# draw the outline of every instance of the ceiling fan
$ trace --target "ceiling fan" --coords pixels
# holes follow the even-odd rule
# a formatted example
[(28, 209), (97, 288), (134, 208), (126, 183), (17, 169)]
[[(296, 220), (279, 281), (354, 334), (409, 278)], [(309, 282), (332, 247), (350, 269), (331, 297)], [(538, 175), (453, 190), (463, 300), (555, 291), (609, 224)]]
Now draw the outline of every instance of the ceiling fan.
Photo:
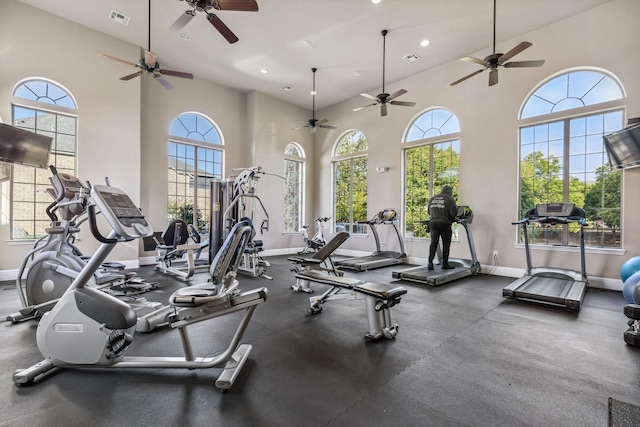
[(530, 42), (522, 42), (505, 54), (500, 53), (496, 53), (496, 0), (493, 1), (493, 53), (482, 60), (468, 56), (459, 60), (476, 63), (483, 66), (484, 68), (474, 72), (450, 84), (450, 86), (456, 85), (488, 69), (490, 70), (489, 77), (489, 87), (498, 83), (498, 67), (502, 66), (506, 68), (539, 67), (544, 64), (545, 60), (537, 60), (510, 62), (505, 62), (532, 45)]
[(333, 129), (337, 129), (337, 126), (324, 125), (329, 120), (325, 119), (319, 120), (315, 118), (315, 98), (316, 94), (315, 81), (315, 74), (318, 68), (312, 68), (313, 76), (312, 102), (312, 118), (306, 121), (297, 121), (301, 123), (305, 123), (305, 125), (293, 128), (290, 130), (295, 130), (307, 127), (311, 128), (311, 133), (316, 133), (318, 127), (322, 128)]
[(395, 101), (396, 98), (408, 92), (402, 88), (392, 94), (385, 93), (385, 58), (386, 36), (388, 32), (387, 30), (382, 30), (383, 42), (383, 71), (382, 92), (375, 97), (363, 92), (360, 95), (377, 102), (356, 108), (352, 111), (358, 111), (371, 106), (380, 105), (381, 107), (381, 116), (387, 116), (387, 104), (412, 107), (417, 104), (414, 102), (409, 102)]
[(185, 0), (193, 9), (185, 11), (168, 29), (175, 32), (181, 31), (196, 15), (196, 12), (205, 12), (206, 18), (221, 34), (229, 43), (235, 43), (240, 39), (213, 13), (208, 12), (212, 9), (223, 11), (229, 10), (232, 11), (249, 11), (258, 12), (258, 3), (254, 0)]
[(157, 55), (151, 52), (150, 40), (151, 38), (151, 0), (149, 1), (148, 42), (148, 48), (145, 52), (144, 58), (140, 59), (138, 63), (133, 63), (110, 55), (105, 53), (100, 53), (100, 55), (128, 65), (140, 68), (140, 70), (131, 74), (120, 78), (120, 80), (127, 81), (146, 73), (152, 75), (156, 81), (163, 85), (166, 89), (173, 90), (173, 85), (166, 80), (163, 75), (178, 77), (182, 78), (193, 79), (193, 75), (189, 73), (162, 69), (157, 61)]

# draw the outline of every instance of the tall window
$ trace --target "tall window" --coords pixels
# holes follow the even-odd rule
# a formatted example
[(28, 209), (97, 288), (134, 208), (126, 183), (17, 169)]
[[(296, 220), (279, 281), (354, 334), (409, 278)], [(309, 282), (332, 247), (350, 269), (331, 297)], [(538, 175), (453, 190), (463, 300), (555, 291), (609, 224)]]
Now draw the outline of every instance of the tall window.
[(223, 155), (221, 134), (215, 124), (205, 116), (197, 113), (183, 113), (174, 119), (169, 130), (168, 153), (168, 221), (175, 219), (182, 219), (186, 222), (194, 225), (200, 232), (207, 232), (210, 220), (210, 181), (215, 178), (222, 179), (222, 163)]
[[(59, 172), (76, 175), (76, 142), (77, 116), (73, 114), (77, 107), (74, 99), (68, 91), (55, 83), (44, 80), (26, 80), (17, 85), (13, 92), (14, 100), (12, 104), (12, 125), (53, 138), (50, 155), (49, 164), (55, 166)], [(49, 178), (51, 174), (49, 170), (23, 166), (15, 164), (12, 168), (11, 192), (12, 196), (12, 211), (11, 215), (12, 227), (11, 239), (36, 239), (44, 235), (51, 221), (44, 210), (52, 201), (45, 191), (50, 185)]]
[(284, 184), (285, 188), (284, 195), (284, 233), (298, 233), (302, 226), (303, 208), (303, 187), (304, 165), (304, 152), (301, 146), (295, 143), (290, 143), (285, 147), (284, 174), (285, 180)]
[[(569, 202), (585, 210), (589, 226), (585, 231), (585, 243), (592, 247), (621, 247), (621, 170), (611, 170), (603, 143), (603, 135), (621, 129), (624, 124), (623, 90), (616, 80), (603, 72), (591, 70), (570, 71), (551, 79), (537, 88), (523, 104), (520, 117), (522, 123), (519, 130), (520, 158), (520, 217), (538, 203)], [(532, 243), (555, 245), (571, 245), (579, 243), (579, 228), (575, 226), (556, 226), (551, 228), (533, 228), (530, 238)], [(602, 102), (608, 102), (608, 110), (602, 112)], [(565, 117), (559, 117), (558, 112), (566, 112)]]
[(458, 193), (459, 185), (460, 129), (457, 117), (447, 109), (437, 108), (425, 112), (415, 119), (408, 129), (404, 142), (406, 146), (404, 150), (405, 180), (404, 190), (405, 212), (405, 235), (424, 238), (428, 236), (425, 225), (425, 221), (428, 217), (427, 207), (429, 199), (440, 192), (443, 186), (448, 185), (452, 186), (454, 190), (454, 198)]
[(367, 220), (367, 157), (366, 152), (368, 148), (367, 140), (362, 132), (353, 130), (344, 134), (337, 142), (333, 153), (334, 203), (335, 232), (346, 231), (351, 233), (360, 234), (366, 233), (366, 225), (356, 223)]

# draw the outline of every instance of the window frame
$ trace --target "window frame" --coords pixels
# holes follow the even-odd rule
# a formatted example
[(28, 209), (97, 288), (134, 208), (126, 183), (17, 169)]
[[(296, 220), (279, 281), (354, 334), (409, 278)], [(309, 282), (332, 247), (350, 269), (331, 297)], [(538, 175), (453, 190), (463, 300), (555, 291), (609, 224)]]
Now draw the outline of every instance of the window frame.
[[(57, 168), (62, 172), (70, 173), (76, 176), (77, 172), (79, 113), (78, 104), (72, 93), (64, 86), (53, 80), (41, 77), (29, 77), (21, 80), (14, 85), (10, 102), (10, 110), (11, 124), (16, 126), (15, 108), (32, 110), (36, 116), (41, 113), (53, 115), (57, 124), (58, 117), (64, 117), (74, 120), (73, 134), (63, 134), (73, 138), (73, 151), (69, 157), (72, 157), (73, 168)], [(22, 203), (16, 201), (16, 190), (15, 186), (16, 168), (31, 168), (27, 166), (9, 164), (10, 176), (9, 194), (11, 202), (9, 216), (10, 231), (9, 238), (10, 242), (30, 243), (46, 235), (45, 229), (51, 221), (44, 210), (36, 209), (40, 205), (49, 205), (52, 201), (47, 197), (47, 202), (39, 202), (38, 189), (43, 184), (38, 184), (38, 170), (45, 171), (45, 169), (32, 168), (34, 180), (30, 182), (22, 182), (23, 185), (32, 185), (34, 197), (32, 201), (24, 201), (34, 206), (33, 217), (23, 221), (32, 222), (32, 227), (34, 234), (29, 237), (16, 237), (14, 221), (22, 221), (16, 219), (16, 207)], [(75, 108), (56, 104), (54, 99), (44, 96), (40, 96), (26, 86), (31, 82), (38, 82), (53, 86), (67, 97)], [(56, 137), (52, 144), (49, 164), (58, 165), (58, 156), (63, 156), (62, 151), (58, 154)], [(32, 98), (25, 98), (15, 94), (23, 87), (25, 87), (36, 96)], [(47, 136), (52, 133), (55, 135), (62, 134), (57, 129), (53, 132), (35, 128), (36, 133), (44, 132)], [(38, 223), (48, 224), (38, 233)], [(33, 131), (33, 128), (18, 126), (17, 127)], [(47, 169), (45, 173), (48, 179), (50, 173)], [(40, 101), (44, 98), (51, 101)]]
[[(568, 159), (571, 155), (571, 149), (570, 124), (572, 120), (620, 111), (622, 115), (622, 128), (626, 117), (626, 93), (619, 79), (607, 70), (590, 67), (582, 67), (562, 71), (548, 77), (533, 88), (524, 99), (518, 112), (517, 125), (517, 195), (516, 210), (518, 219), (522, 214), (522, 174), (522, 145), (521, 132), (523, 128), (563, 121), (564, 126), (563, 147), (563, 157)], [(530, 98), (535, 95), (536, 91), (553, 80), (573, 72), (588, 71), (598, 72), (609, 78), (619, 86), (622, 98), (584, 105), (579, 107), (521, 118), (525, 107)], [(597, 252), (624, 251), (623, 231), (624, 225), (623, 207), (624, 181), (621, 175), (620, 192), (620, 226), (617, 232), (620, 238), (620, 246), (591, 246), (585, 241), (585, 248), (591, 252)], [(530, 242), (530, 247), (538, 249), (571, 251), (575, 249), (570, 240), (568, 225), (563, 225), (561, 233), (561, 244), (552, 241), (548, 243)], [(568, 168), (569, 160), (563, 160), (562, 169), (563, 201), (569, 201), (571, 172)], [(524, 246), (519, 226), (515, 232), (515, 246)], [(606, 151), (604, 155), (603, 166), (606, 166)], [(591, 225), (584, 231), (591, 229)], [(611, 171), (617, 173), (622, 171)]]
[[(167, 172), (171, 171), (171, 159), (173, 156), (168, 152), (172, 144), (183, 147), (186, 149), (192, 148), (194, 153), (193, 164), (194, 171), (199, 163), (198, 150), (207, 150), (212, 152), (214, 161), (208, 163), (214, 164), (214, 170), (211, 179), (224, 179), (225, 148), (224, 141), (224, 137), (218, 125), (211, 118), (201, 113), (192, 111), (188, 111), (179, 114), (172, 120), (167, 131)], [(175, 122), (180, 119), (184, 115), (193, 115), (198, 116), (207, 121), (211, 126), (210, 130), (214, 130), (218, 136), (219, 143), (212, 142), (208, 142), (170, 133), (172, 127)], [(193, 186), (193, 194), (183, 196), (186, 198), (193, 197), (192, 210), (193, 214), (190, 223), (194, 224), (200, 233), (204, 234), (208, 233), (208, 226), (210, 222), (206, 217), (212, 213), (209, 211), (210, 197), (209, 190), (205, 183), (203, 188), (206, 194), (203, 201), (198, 191), (201, 187), (199, 180), (201, 174), (194, 174), (196, 177)], [(178, 199), (178, 194), (172, 194), (170, 190), (171, 183), (167, 174), (167, 224), (177, 216), (172, 214), (170, 209), (172, 201)], [(215, 172), (215, 154), (219, 152), (220, 160), (219, 166), (220, 170), (219, 175)], [(199, 217), (198, 212), (204, 212), (200, 221), (203, 227), (198, 224)], [(185, 128), (188, 135), (194, 131), (189, 130)], [(189, 186), (189, 182), (184, 184)], [(179, 209), (178, 204), (175, 209)]]
[[(369, 148), (367, 139), (362, 131), (355, 129), (351, 129), (344, 132), (337, 138), (332, 150), (332, 156), (331, 160), (332, 164), (332, 213), (333, 215), (332, 228), (335, 233), (343, 230), (338, 228), (338, 216), (336, 212), (338, 204), (337, 181), (336, 177), (338, 164), (342, 162), (349, 161), (350, 165), (349, 192), (350, 209), (349, 216), (349, 221), (346, 225), (352, 235), (357, 236), (367, 236), (367, 226), (362, 224), (358, 224), (354, 216), (353, 189), (354, 191), (353, 173), (355, 160), (364, 158), (367, 161), (365, 183), (365, 218), (361, 219), (366, 222), (368, 213), (368, 148)], [(360, 133), (366, 144), (366, 148), (361, 150), (340, 154), (338, 152), (342, 143), (347, 141), (347, 136), (351, 139)]]
[[(286, 217), (287, 213), (283, 211), (283, 234), (298, 234), (303, 227), (305, 215), (305, 197), (306, 155), (302, 146), (296, 142), (291, 142), (286, 145), (284, 152), (284, 166), (285, 172), (284, 193), (285, 205), (284, 209), (286, 212), (286, 202), (288, 185), (287, 178), (287, 162), (293, 162), (299, 164), (298, 176), (299, 176), (297, 212), (298, 222), (294, 230), (287, 230)], [(299, 155), (288, 154), (287, 149), (291, 146), (295, 147), (298, 151)]]

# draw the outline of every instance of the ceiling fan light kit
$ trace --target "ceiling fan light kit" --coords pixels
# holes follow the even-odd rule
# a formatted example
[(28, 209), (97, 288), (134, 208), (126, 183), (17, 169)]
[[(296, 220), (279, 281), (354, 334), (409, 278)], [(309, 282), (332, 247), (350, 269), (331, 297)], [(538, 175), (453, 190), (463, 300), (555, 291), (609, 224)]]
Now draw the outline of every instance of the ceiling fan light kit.
[(311, 128), (311, 133), (315, 134), (317, 132), (317, 128), (337, 129), (337, 127), (324, 124), (329, 121), (327, 119), (317, 120), (315, 117), (315, 102), (316, 90), (315, 77), (317, 69), (315, 67), (311, 69), (313, 74), (312, 93), (312, 118), (306, 121), (297, 121), (301, 123), (305, 123), (305, 125), (296, 127), (290, 130), (295, 130), (303, 128)]
[(254, 0), (181, 0), (186, 2), (194, 9), (185, 11), (169, 28), (170, 31), (179, 32), (195, 17), (197, 13), (204, 13), (210, 24), (231, 44), (238, 42), (238, 38), (215, 13), (210, 12), (210, 10), (225, 11), (239, 11), (258, 12), (258, 3)]
[(164, 75), (188, 79), (193, 79), (193, 75), (191, 73), (162, 69), (157, 59), (157, 55), (151, 51), (151, 0), (149, 0), (148, 7), (148, 45), (143, 58), (142, 58), (136, 63), (129, 62), (110, 55), (109, 54), (101, 53), (98, 55), (132, 66), (139, 68), (140, 70), (131, 74), (120, 78), (120, 80), (127, 81), (146, 73), (152, 75), (154, 79), (164, 87), (169, 90), (174, 89), (173, 85), (163, 77)]
[(545, 60), (538, 60), (507, 62), (509, 59), (533, 45), (529, 42), (522, 42), (504, 54), (500, 53), (496, 53), (496, 0), (493, 0), (493, 53), (481, 60), (480, 59), (468, 56), (460, 59), (463, 61), (475, 63), (485, 67), (451, 83), (450, 86), (454, 86), (488, 69), (490, 70), (489, 77), (489, 81), (488, 85), (491, 86), (498, 84), (498, 67), (513, 68), (539, 67), (544, 64)]
[(366, 93), (361, 93), (360, 95), (376, 102), (355, 108), (353, 111), (358, 111), (371, 106), (380, 105), (381, 109), (381, 117), (387, 116), (388, 113), (387, 108), (387, 104), (401, 106), (413, 107), (417, 104), (414, 102), (404, 102), (394, 100), (398, 97), (408, 92), (403, 89), (401, 89), (391, 94), (386, 93), (385, 88), (385, 74), (386, 52), (386, 36), (389, 32), (386, 30), (382, 30), (381, 33), (383, 37), (383, 58), (382, 87), (382, 92), (375, 97)]

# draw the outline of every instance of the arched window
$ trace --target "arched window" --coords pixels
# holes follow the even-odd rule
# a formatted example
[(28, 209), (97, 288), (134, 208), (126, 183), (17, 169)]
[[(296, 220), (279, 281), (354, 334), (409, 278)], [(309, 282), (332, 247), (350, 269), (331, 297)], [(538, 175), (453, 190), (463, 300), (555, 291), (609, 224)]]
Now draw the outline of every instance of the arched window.
[[(521, 109), (519, 134), (520, 168), (519, 178), (520, 216), (539, 203), (569, 202), (585, 210), (589, 226), (585, 232), (585, 243), (592, 247), (621, 247), (621, 172), (610, 168), (603, 144), (603, 135), (621, 129), (624, 125), (624, 90), (614, 77), (604, 71), (586, 69), (569, 71), (549, 79), (537, 87), (524, 102)], [(579, 242), (579, 228), (564, 226), (545, 228), (544, 232), (532, 233), (530, 239), (532, 243), (552, 245), (573, 245)], [(607, 109), (603, 111), (602, 103), (606, 103)]]
[(303, 210), (304, 166), (304, 151), (299, 144), (292, 142), (285, 147), (284, 172), (285, 181), (284, 184), (284, 233), (295, 233), (299, 232), (302, 226), (303, 218)]
[(334, 208), (335, 232), (346, 231), (351, 233), (362, 234), (366, 233), (366, 225), (357, 224), (357, 221), (367, 221), (367, 157), (366, 152), (368, 148), (367, 141), (363, 133), (357, 130), (352, 130), (345, 133), (337, 140), (333, 153), (333, 168)]
[[(53, 138), (51, 147), (49, 165), (55, 166), (58, 171), (74, 175), (76, 174), (77, 117), (76, 103), (70, 92), (57, 83), (39, 78), (24, 80), (16, 85), (13, 91), (12, 110), (12, 125)], [(11, 192), (12, 196), (12, 212), (11, 216), (12, 226), (11, 239), (37, 239), (45, 234), (45, 228), (49, 227), (51, 220), (46, 213), (46, 208), (52, 201), (45, 191), (49, 186), (50, 170), (17, 165), (12, 166)]]
[(179, 218), (190, 224), (194, 224), (200, 232), (207, 232), (210, 220), (210, 181), (215, 178), (222, 179), (223, 145), (222, 136), (214, 122), (202, 114), (191, 112), (178, 115), (172, 122), (169, 129), (168, 154), (168, 221)]
[(427, 206), (429, 199), (439, 192), (444, 185), (451, 185), (454, 189), (454, 197), (458, 196), (459, 179), (460, 142), (459, 138), (460, 128), (457, 117), (447, 109), (441, 108), (433, 108), (422, 113), (409, 125), (403, 141), (406, 145), (404, 149), (404, 174), (405, 235), (417, 237), (428, 237), (424, 221), (428, 218)]

